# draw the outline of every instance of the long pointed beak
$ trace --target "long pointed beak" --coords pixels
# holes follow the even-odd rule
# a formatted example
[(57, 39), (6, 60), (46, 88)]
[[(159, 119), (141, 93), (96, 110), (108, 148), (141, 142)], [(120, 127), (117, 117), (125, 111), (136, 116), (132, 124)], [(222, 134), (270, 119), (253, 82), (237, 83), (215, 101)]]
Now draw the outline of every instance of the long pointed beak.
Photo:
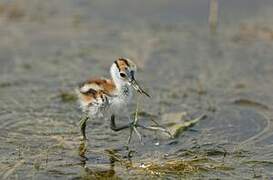
[(143, 94), (147, 96), (147, 97), (151, 97), (148, 93), (143, 90), (136, 81), (135, 79), (131, 80), (130, 82), (134, 89), (140, 93), (141, 94)]

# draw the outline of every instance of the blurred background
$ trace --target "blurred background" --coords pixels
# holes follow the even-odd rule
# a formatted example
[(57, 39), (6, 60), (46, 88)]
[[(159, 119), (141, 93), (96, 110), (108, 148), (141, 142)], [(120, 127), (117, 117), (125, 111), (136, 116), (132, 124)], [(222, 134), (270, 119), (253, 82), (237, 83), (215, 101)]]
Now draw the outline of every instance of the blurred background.
[[(0, 0), (0, 178), (5, 179), (73, 179), (107, 177), (117, 179), (125, 177), (137, 178), (162, 177), (176, 178), (181, 177), (198, 178), (273, 178), (273, 153), (272, 149), (273, 135), (272, 113), (273, 101), (273, 1), (269, 0), (123, 0)], [(135, 153), (128, 166), (126, 155), (127, 151), (123, 147), (129, 132), (115, 133), (110, 130), (107, 119), (103, 122), (99, 121), (89, 122), (88, 129), (89, 144), (85, 155), (89, 160), (83, 160), (78, 154), (80, 136), (78, 126), (80, 115), (75, 98), (74, 89), (78, 83), (92, 76), (109, 76), (109, 67), (117, 57), (127, 57), (133, 60), (139, 67), (137, 78), (152, 95), (152, 100), (141, 99), (141, 119), (147, 123), (152, 118), (172, 129), (173, 124), (181, 124), (186, 119), (193, 119), (204, 113), (207, 117), (171, 140), (160, 134), (146, 132), (144, 147), (136, 140), (131, 144)], [(151, 171), (144, 163), (156, 165)], [(120, 119), (119, 123), (126, 123), (127, 119)], [(131, 107), (132, 111), (136, 108), (134, 102)]]

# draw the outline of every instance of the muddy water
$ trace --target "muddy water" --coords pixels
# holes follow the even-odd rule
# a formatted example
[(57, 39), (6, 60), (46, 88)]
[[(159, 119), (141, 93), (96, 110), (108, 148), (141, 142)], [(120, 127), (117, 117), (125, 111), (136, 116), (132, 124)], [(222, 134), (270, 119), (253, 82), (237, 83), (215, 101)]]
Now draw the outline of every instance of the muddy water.
[[(211, 34), (207, 26), (208, 1), (163, 1), (135, 2), (119, 0), (111, 1), (54, 1), (48, 2), (32, 0), (32, 4), (27, 1), (1, 1), (0, 6), (0, 66), (0, 174), (1, 178), (18, 179), (75, 179), (101, 177), (109, 177), (116, 179), (128, 177), (147, 178), (169, 177), (174, 179), (179, 177), (196, 178), (273, 178), (273, 153), (272, 149), (273, 135), (272, 113), (273, 103), (273, 60), (272, 45), (273, 39), (272, 2), (268, 0), (256, 1), (219, 1), (219, 24), (217, 33)], [(80, 138), (78, 126), (80, 114), (73, 96), (73, 90), (77, 83), (91, 76), (108, 76), (108, 68), (115, 58), (122, 56), (130, 57), (139, 65), (137, 77), (153, 97), (150, 101), (144, 98), (139, 99), (141, 112), (140, 120), (146, 123), (152, 118), (165, 125), (177, 119), (177, 114), (186, 112), (189, 120), (203, 114), (208, 116), (173, 140), (163, 135), (144, 131), (144, 146), (134, 137), (128, 151), (124, 146), (128, 136), (128, 130), (118, 133), (110, 131), (108, 119), (88, 122), (88, 143), (84, 158), (79, 156)], [(119, 119), (118, 123), (126, 123), (127, 119)], [(129, 150), (133, 152), (131, 158), (127, 157)], [(135, 102), (131, 107), (132, 112), (135, 107)], [(162, 118), (167, 114), (169, 118)], [(156, 164), (152, 170), (152, 164)]]

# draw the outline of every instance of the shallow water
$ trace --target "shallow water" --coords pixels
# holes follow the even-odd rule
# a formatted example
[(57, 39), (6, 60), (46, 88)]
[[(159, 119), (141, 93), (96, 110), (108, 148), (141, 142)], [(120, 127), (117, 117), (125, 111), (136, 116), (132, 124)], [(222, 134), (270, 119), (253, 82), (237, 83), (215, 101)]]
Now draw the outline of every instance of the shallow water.
[[(109, 177), (116, 179), (128, 177), (147, 178), (169, 177), (174, 179), (178, 177), (197, 178), (273, 178), (273, 153), (272, 149), (273, 133), (272, 115), (273, 99), (273, 56), (272, 52), (273, 32), (272, 10), (273, 4), (271, 0), (263, 0), (219, 1), (219, 22), (217, 32), (211, 34), (207, 23), (208, 9), (208, 1), (195, 0), (191, 1), (127, 1), (123, 0), (105, 1), (53, 1), (47, 2), (35, 0), (21, 1), (0, 1), (0, 75), (0, 177), (12, 179), (85, 179), (97, 177)], [(98, 120), (88, 123), (88, 144), (85, 159), (79, 156), (80, 136), (78, 125), (81, 114), (73, 97), (74, 87), (85, 78), (99, 75), (108, 76), (109, 67), (115, 58), (122, 56), (128, 57), (134, 60), (139, 67), (137, 78), (152, 95), (152, 99), (140, 98), (141, 122), (150, 123), (151, 118), (165, 125), (175, 120), (177, 114), (186, 112), (189, 119), (193, 119), (204, 113), (208, 116), (173, 140), (164, 135), (143, 131), (145, 146), (141, 145), (135, 136), (128, 150), (125, 146), (129, 131), (125, 131), (117, 133), (110, 130), (108, 122)], [(127, 119), (119, 119), (118, 124), (126, 123)], [(130, 107), (133, 113), (135, 107), (135, 103)], [(128, 157), (129, 150), (133, 152), (131, 158)], [(163, 118), (167, 114), (169, 119)]]

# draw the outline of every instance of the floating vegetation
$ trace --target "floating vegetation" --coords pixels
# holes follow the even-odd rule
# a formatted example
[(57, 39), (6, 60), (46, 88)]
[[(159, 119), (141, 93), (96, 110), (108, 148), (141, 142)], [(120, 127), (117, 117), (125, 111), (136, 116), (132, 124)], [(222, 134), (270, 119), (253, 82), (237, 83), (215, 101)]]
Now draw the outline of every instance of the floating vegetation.
[(185, 112), (180, 112), (176, 113), (172, 113), (166, 114), (162, 117), (163, 121), (163, 122), (167, 122), (167, 126), (172, 136), (172, 137), (176, 138), (177, 137), (183, 132), (197, 123), (202, 119), (206, 118), (207, 116), (204, 114), (194, 119), (188, 120), (186, 120), (186, 117), (187, 113)]
[(85, 180), (94, 179), (121, 179), (116, 176), (115, 177), (115, 172), (113, 168), (106, 169), (105, 167), (97, 167), (89, 168), (85, 167), (85, 172), (82, 176), (81, 179), (87, 179)]
[(242, 23), (239, 28), (239, 31), (234, 38), (235, 41), (238, 42), (249, 42), (253, 41), (254, 42), (258, 40), (261, 41), (269, 41), (269, 42), (273, 40), (273, 30), (271, 26), (270, 26), (259, 24)]
[(17, 168), (24, 164), (26, 162), (24, 160), (20, 160), (16, 162), (15, 165), (10, 168), (4, 173), (2, 174), (1, 179), (6, 179), (10, 177), (8, 176), (10, 176), (15, 172)]
[(75, 102), (77, 99), (76, 95), (74, 93), (61, 91), (59, 95), (57, 95), (61, 98), (62, 102), (68, 103), (71, 102)]
[(1, 88), (8, 87), (12, 86), (12, 83), (8, 82), (2, 82), (4, 83), (0, 83), (0, 86)]
[(232, 102), (237, 105), (244, 106), (259, 108), (265, 110), (269, 110), (269, 107), (263, 104), (252, 100), (246, 99), (237, 99)]
[(206, 118), (206, 115), (202, 115), (192, 120), (186, 121), (184, 123), (176, 125), (175, 127), (174, 125), (173, 131), (171, 131), (173, 137), (177, 137), (188, 128), (191, 127), (201, 120), (201, 119)]
[(176, 175), (183, 176), (191, 174), (196, 174), (204, 172), (215, 171), (229, 171), (234, 169), (234, 168), (221, 162), (218, 162), (210, 159), (206, 157), (197, 157), (199, 158), (188, 159), (186, 160), (182, 159), (168, 160), (164, 162), (154, 162), (142, 163), (138, 168), (138, 170), (142, 171), (151, 175), (163, 176), (166, 175)]
[(152, 162), (144, 164), (141, 164), (139, 167), (150, 174), (155, 175), (161, 175), (170, 174), (183, 175), (186, 173), (192, 173), (204, 170), (203, 168), (198, 165), (193, 163), (192, 161), (176, 160), (172, 160), (162, 163), (156, 163)]
[(129, 150), (128, 156), (123, 156), (116, 151), (111, 150), (107, 150), (106, 153), (110, 158), (111, 163), (115, 163), (117, 162), (123, 167), (133, 172), (133, 173), (150, 175), (151, 176), (155, 176), (174, 175), (181, 176), (192, 175), (207, 172), (215, 171), (220, 172), (224, 172), (234, 170), (234, 168), (230, 165), (225, 163), (221, 160), (215, 160), (211, 158), (205, 154), (199, 154), (192, 152), (192, 156), (185, 158), (186, 157), (176, 159), (170, 158), (172, 159), (146, 159), (145, 162), (141, 162), (133, 163), (130, 159), (132, 158), (129, 156), (130, 152)]
[(273, 165), (273, 161), (267, 160), (247, 160), (249, 161), (245, 161), (242, 163), (247, 164), (262, 165), (268, 166), (272, 167)]
[(7, 18), (8, 19), (13, 20), (17, 20), (23, 18), (25, 15), (25, 11), (23, 7), (22, 7), (20, 3), (16, 2), (13, 3), (1, 3), (0, 6), (0, 15), (5, 15), (3, 16)]

